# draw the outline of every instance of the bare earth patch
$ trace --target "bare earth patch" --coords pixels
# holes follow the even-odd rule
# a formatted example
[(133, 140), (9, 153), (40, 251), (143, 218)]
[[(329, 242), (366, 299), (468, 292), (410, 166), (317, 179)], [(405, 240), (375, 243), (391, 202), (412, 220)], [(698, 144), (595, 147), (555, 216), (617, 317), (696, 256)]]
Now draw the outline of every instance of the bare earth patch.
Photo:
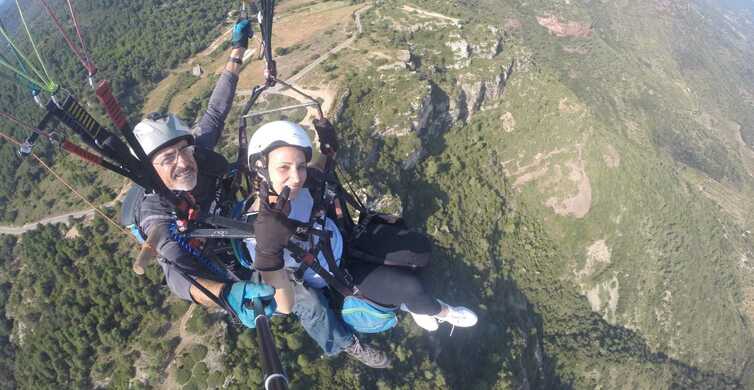
[(569, 180), (577, 184), (577, 193), (573, 196), (562, 200), (553, 196), (546, 200), (545, 205), (552, 208), (556, 214), (565, 216), (568, 215), (577, 218), (583, 218), (589, 211), (591, 207), (592, 196), (590, 180), (585, 171), (585, 163), (581, 157), (581, 153), (579, 149), (579, 159), (574, 161), (569, 161), (565, 164), (570, 168)]
[(507, 18), (503, 24), (503, 29), (507, 32), (511, 32), (519, 29), (523, 26), (520, 20), (513, 18)]
[(602, 314), (604, 319), (611, 324), (615, 324), (617, 321), (616, 311), (619, 299), (619, 282), (616, 275), (612, 278), (602, 283), (598, 284), (586, 292), (586, 296), (593, 311)]
[(582, 270), (575, 272), (577, 277), (581, 279), (587, 278), (593, 274), (598, 266), (602, 264), (610, 264), (611, 260), (610, 261), (611, 255), (610, 250), (606, 244), (606, 240), (602, 239), (594, 242), (593, 244), (586, 248), (586, 262)]
[(548, 165), (546, 165), (538, 170), (527, 172), (517, 177), (513, 184), (514, 188), (519, 188), (528, 182), (544, 177), (550, 169)]
[(515, 128), (516, 122), (511, 112), (507, 112), (501, 116), (500, 119), (502, 123), (503, 129), (506, 133), (508, 133), (512, 132)]
[(559, 104), (559, 111), (562, 113), (566, 113), (570, 114), (577, 113), (585, 111), (585, 105), (578, 103), (572, 103), (568, 102), (568, 98), (565, 97), (560, 99)]
[(590, 37), (592, 33), (591, 27), (586, 25), (587, 24), (572, 21), (566, 22), (561, 22), (557, 16), (545, 16), (543, 17), (537, 17), (538, 23), (550, 31), (550, 33), (558, 37)]
[(573, 46), (564, 46), (562, 49), (564, 52), (574, 54), (585, 55), (589, 53), (589, 49), (585, 47)]
[(620, 164), (620, 156), (617, 151), (613, 146), (608, 144), (604, 153), (602, 157), (606, 164), (610, 168), (617, 168)]
[(460, 20), (456, 18), (449, 17), (445, 15), (438, 13), (432, 12), (417, 8), (412, 6), (404, 5), (403, 8), (405, 11), (414, 12), (426, 16), (443, 20), (451, 22), (454, 24), (459, 24)]
[(591, 308), (594, 312), (602, 314), (603, 318), (612, 324), (617, 322), (616, 312), (619, 298), (619, 280), (615, 274), (611, 279), (599, 283), (593, 284), (589, 283), (589, 279), (599, 268), (609, 264), (611, 255), (610, 250), (603, 238), (594, 242), (586, 248), (586, 262), (584, 266), (581, 270), (575, 270), (576, 281), (582, 294), (587, 298)]
[(748, 286), (743, 288), (743, 300), (742, 305), (745, 313), (746, 313), (750, 320), (754, 320), (754, 286)]
[(68, 239), (75, 239), (80, 237), (80, 233), (78, 229), (74, 226), (70, 230), (69, 229), (65, 235), (65, 238)]
[[(514, 188), (520, 191), (525, 184), (537, 180), (537, 189), (544, 194), (559, 194), (550, 196), (544, 204), (553, 209), (556, 214), (566, 216), (572, 216), (576, 218), (582, 218), (590, 211), (592, 199), (591, 184), (585, 170), (585, 162), (582, 157), (582, 144), (575, 145), (576, 153), (576, 158), (564, 162), (565, 168), (570, 171), (566, 177), (563, 176), (561, 165), (550, 161), (553, 157), (565, 153), (574, 153), (566, 149), (556, 149), (545, 154), (539, 153), (534, 156), (534, 160), (528, 164), (521, 166), (519, 160), (508, 160), (502, 163), (504, 174), (514, 179), (513, 184)], [(565, 199), (560, 194), (566, 189), (572, 188), (575, 183), (577, 193)], [(515, 170), (509, 167), (515, 161)]]
[[(545, 168), (549, 168), (549, 164), (548, 160), (552, 157), (567, 151), (564, 149), (556, 149), (545, 154), (541, 153), (537, 153), (534, 157), (534, 161), (528, 164), (521, 166), (520, 161), (516, 160), (516, 169), (512, 171), (506, 166), (515, 160), (509, 160), (502, 163), (505, 175), (511, 177), (516, 177), (524, 175), (533, 170), (539, 170), (540, 165), (544, 164)], [(517, 186), (517, 190), (522, 185), (531, 180), (524, 180)]]

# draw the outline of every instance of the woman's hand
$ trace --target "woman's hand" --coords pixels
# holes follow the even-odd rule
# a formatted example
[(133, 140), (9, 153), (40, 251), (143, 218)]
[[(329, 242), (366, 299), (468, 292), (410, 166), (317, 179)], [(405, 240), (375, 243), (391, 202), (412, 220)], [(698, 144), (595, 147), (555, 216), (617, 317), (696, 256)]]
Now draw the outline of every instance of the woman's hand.
[(288, 199), (291, 190), (286, 186), (272, 204), (269, 195), (269, 188), (265, 182), (260, 187), (260, 207), (258, 215), (254, 223), (254, 229), (256, 240), (254, 267), (261, 271), (275, 271), (283, 268), (283, 251), (296, 229), (296, 223), (288, 219), (285, 210), (289, 208)]

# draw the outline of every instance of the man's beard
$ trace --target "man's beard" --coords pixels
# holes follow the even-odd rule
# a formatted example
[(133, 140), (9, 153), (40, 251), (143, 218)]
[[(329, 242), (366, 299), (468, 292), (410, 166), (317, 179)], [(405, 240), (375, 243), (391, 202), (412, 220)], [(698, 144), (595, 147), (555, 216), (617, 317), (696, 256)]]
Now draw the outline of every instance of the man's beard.
[(193, 190), (196, 185), (197, 181), (197, 176), (195, 170), (191, 169), (186, 169), (181, 172), (175, 172), (178, 174), (174, 175), (173, 184), (171, 189), (178, 191), (189, 191)]

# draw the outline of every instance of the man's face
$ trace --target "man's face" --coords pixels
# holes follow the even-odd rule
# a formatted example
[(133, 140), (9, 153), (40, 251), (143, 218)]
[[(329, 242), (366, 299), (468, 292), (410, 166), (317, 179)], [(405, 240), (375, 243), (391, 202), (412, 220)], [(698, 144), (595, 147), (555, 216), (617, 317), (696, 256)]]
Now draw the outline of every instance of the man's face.
[(160, 151), (151, 158), (151, 162), (161, 179), (168, 189), (178, 191), (190, 191), (196, 186), (197, 178), (197, 165), (194, 156), (194, 147), (188, 144), (187, 140), (182, 140), (177, 143), (170, 146)]

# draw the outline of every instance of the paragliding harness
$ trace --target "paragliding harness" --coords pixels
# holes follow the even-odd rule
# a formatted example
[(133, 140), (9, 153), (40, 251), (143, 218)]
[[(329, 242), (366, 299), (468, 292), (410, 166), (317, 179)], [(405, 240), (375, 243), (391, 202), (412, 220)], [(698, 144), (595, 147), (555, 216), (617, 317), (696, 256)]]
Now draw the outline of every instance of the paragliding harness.
[[(254, 87), (251, 95), (240, 113), (238, 132), (238, 151), (235, 174), (230, 191), (242, 194), (245, 199), (234, 207), (231, 216), (234, 221), (240, 219), (243, 212), (254, 199), (254, 179), (247, 160), (248, 139), (247, 134), (247, 120), (252, 117), (311, 106), (316, 109), (318, 119), (313, 122), (320, 141), (320, 150), (326, 157), (325, 167), (318, 193), (312, 195), (321, 206), (320, 210), (313, 212), (310, 222), (298, 228), (296, 234), (299, 238), (315, 235), (319, 238), (318, 243), (307, 251), (291, 240), (286, 248), (300, 265), (293, 275), (298, 281), (302, 281), (304, 272), (309, 268), (320, 276), (330, 288), (344, 297), (342, 314), (344, 321), (357, 331), (372, 333), (389, 329), (397, 323), (395, 308), (382, 306), (363, 296), (346, 270), (338, 266), (330, 242), (330, 234), (324, 228), (324, 216), (330, 216), (349, 241), (359, 236), (377, 213), (371, 212), (355, 197), (343, 188), (335, 172), (336, 162), (334, 157), (338, 147), (334, 127), (325, 118), (320, 104), (317, 100), (277, 77), (276, 63), (272, 57), (272, 43), (273, 0), (261, 0), (261, 11), (259, 15), (263, 55), (266, 63), (264, 83)], [(251, 262), (241, 239), (254, 237), (252, 225), (256, 216), (250, 215), (245, 223), (236, 221), (240, 226), (227, 226), (236, 229), (209, 232), (189, 231), (187, 235), (191, 237), (215, 237), (230, 238), (232, 250), (239, 263), (250, 268)], [(306, 99), (306, 103), (257, 112), (249, 112), (262, 93), (277, 85), (281, 85)], [(354, 224), (346, 205), (349, 205), (359, 212), (359, 224)], [(323, 268), (317, 260), (320, 252), (326, 260), (329, 271)], [(323, 219), (317, 224), (317, 218)]]
[[(195, 228), (192, 235), (210, 237), (219, 232), (233, 233), (229, 236), (241, 237), (248, 236), (252, 230), (248, 225), (219, 216), (203, 214), (189, 193), (170, 191), (160, 179), (134, 134), (113, 94), (108, 81), (104, 80), (95, 85), (96, 67), (87, 52), (71, 1), (66, 0), (79, 42), (79, 46), (74, 45), (45, 0), (41, 0), (66, 42), (88, 72), (89, 83), (116, 129), (120, 131), (126, 143), (95, 120), (72, 95), (68, 94), (61, 103), (58, 94), (62, 89), (51, 80), (44, 63), (35, 44), (18, 3), (18, 9), (21, 20), (42, 71), (37, 70), (32, 62), (17, 49), (4, 27), (0, 24), (0, 33), (8, 42), (16, 56), (20, 70), (16, 68), (4, 57), (0, 56), (0, 66), (15, 73), (14, 81), (30, 90), (35, 99), (47, 112), (36, 128), (26, 125), (9, 114), (0, 113), (1, 116), (29, 130), (32, 134), (22, 143), (8, 136), (2, 137), (18, 144), (20, 157), (32, 155), (35, 142), (42, 136), (65, 150), (87, 162), (97, 165), (129, 179), (139, 187), (135, 192), (134, 199), (151, 192), (156, 193), (174, 207), (176, 222), (170, 229), (170, 234), (182, 248), (196, 257), (207, 261), (206, 266), (214, 272), (221, 273), (231, 280), (239, 280), (230, 270), (213, 264), (213, 259), (204, 257), (207, 247), (201, 254), (190, 243), (190, 236), (184, 234), (200, 224), (218, 228), (207, 232)], [(287, 388), (287, 381), (275, 349), (274, 343), (261, 300), (247, 303), (258, 314), (255, 320), (265, 376), (265, 387), (273, 389)], [(241, 323), (225, 300), (215, 295), (179, 268), (175, 267), (176, 271), (220, 307), (224, 308), (233, 318), (235, 323)], [(44, 130), (55, 121), (60, 122), (77, 134), (92, 150), (87, 150), (65, 139), (62, 132)], [(274, 0), (262, 0), (262, 14), (270, 26), (262, 34), (271, 37), (272, 10), (274, 6)], [(144, 244), (139, 258), (144, 258), (147, 252), (156, 252), (155, 243), (144, 237), (135, 224), (132, 230)], [(40, 91), (50, 95), (46, 105), (41, 104)], [(245, 6), (243, 2), (241, 17), (245, 17)]]
[[(360, 333), (379, 333), (389, 330), (397, 324), (396, 307), (381, 305), (363, 294), (354, 283), (353, 277), (343, 268), (336, 264), (330, 241), (329, 231), (311, 229), (308, 233), (318, 235), (320, 239), (317, 246), (306, 253), (296, 252), (289, 246), (288, 248), (296, 259), (300, 259), (302, 264), (295, 273), (296, 278), (300, 279), (307, 268), (310, 268), (324, 279), (332, 289), (337, 291), (344, 297), (341, 307), (340, 314), (346, 324), (353, 330)], [(343, 188), (335, 172), (334, 149), (331, 153), (324, 153), (327, 158), (324, 175), (318, 193), (314, 196), (321, 201), (319, 207), (315, 206), (310, 226), (315, 226), (314, 219), (321, 219), (317, 226), (325, 226), (324, 218), (328, 217), (335, 221), (346, 242), (346, 254), (349, 258), (381, 263), (381, 261), (355, 249), (349, 244), (359, 237), (378, 214), (368, 209), (354, 196)], [(318, 253), (322, 253), (328, 265), (328, 269), (332, 271), (332, 276), (317, 263)], [(359, 213), (359, 223), (354, 223), (347, 206), (350, 206)]]

